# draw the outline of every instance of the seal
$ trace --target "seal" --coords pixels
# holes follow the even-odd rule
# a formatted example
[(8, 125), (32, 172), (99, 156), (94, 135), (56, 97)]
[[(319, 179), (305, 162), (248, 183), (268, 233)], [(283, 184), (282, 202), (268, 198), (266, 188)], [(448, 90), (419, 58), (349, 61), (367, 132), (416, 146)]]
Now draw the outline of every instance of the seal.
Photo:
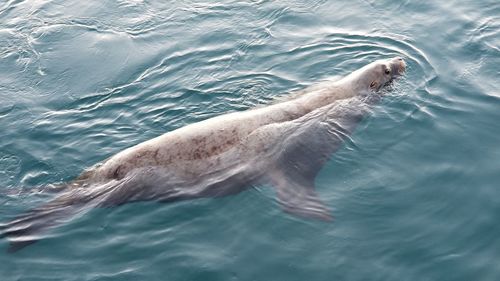
[(64, 185), (63, 191), (51, 201), (30, 211), (3, 225), (1, 233), (11, 241), (9, 251), (16, 251), (40, 239), (40, 234), (59, 224), (61, 220), (94, 207), (109, 207), (131, 202), (151, 200), (165, 202), (206, 197), (218, 197), (234, 194), (262, 183), (269, 183), (276, 188), (277, 200), (287, 213), (305, 218), (332, 220), (330, 211), (316, 194), (314, 186), (315, 177), (332, 154), (354, 130), (357, 124), (369, 110), (369, 106), (378, 100), (382, 88), (404, 73), (406, 66), (401, 57), (373, 62), (339, 80), (305, 90), (295, 98), (263, 107), (222, 115), (183, 127), (126, 149), (85, 171), (75, 180)]

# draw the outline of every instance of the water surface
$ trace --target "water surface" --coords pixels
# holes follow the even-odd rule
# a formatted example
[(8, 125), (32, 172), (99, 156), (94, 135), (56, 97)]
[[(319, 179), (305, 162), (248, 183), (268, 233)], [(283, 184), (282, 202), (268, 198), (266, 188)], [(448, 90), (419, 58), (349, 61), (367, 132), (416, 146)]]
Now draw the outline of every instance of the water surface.
[(496, 1), (203, 1), (141, 1), (8, 0), (0, 3), (0, 192), (0, 222), (49, 200), (52, 195), (17, 192), (72, 179), (84, 169), (128, 147), (174, 129), (230, 111), (237, 111), (272, 102), (275, 98), (332, 77), (343, 76), (376, 59), (403, 56), (408, 64), (407, 75), (360, 125), (348, 141), (325, 166), (316, 181), (318, 193), (333, 210), (334, 224), (298, 219), (281, 212), (275, 201), (273, 190), (267, 186), (222, 199), (207, 199), (168, 204), (147, 202), (93, 211), (51, 231), (51, 237), (14, 254), (6, 254), (7, 242), (0, 239), (0, 272), (1, 280), (497, 280), (500, 275), (500, 225), (500, 165), (500, 92), (497, 85), (500, 72), (500, 4)]

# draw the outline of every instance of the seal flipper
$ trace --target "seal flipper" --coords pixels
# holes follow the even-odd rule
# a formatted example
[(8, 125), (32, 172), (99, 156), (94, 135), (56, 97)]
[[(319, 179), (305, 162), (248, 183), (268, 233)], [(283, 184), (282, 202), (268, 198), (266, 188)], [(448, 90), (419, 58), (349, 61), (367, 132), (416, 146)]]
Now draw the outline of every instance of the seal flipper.
[(272, 183), (275, 187), (278, 200), (285, 212), (301, 217), (321, 220), (326, 221), (332, 221), (333, 217), (330, 211), (316, 194), (314, 187), (314, 182), (304, 179), (300, 179), (296, 177), (285, 176), (280, 170), (275, 170), (269, 174)]
[(68, 221), (78, 214), (82, 214), (94, 207), (99, 206), (103, 207), (117, 205), (120, 200), (127, 200), (119, 195), (121, 186), (122, 188), (125, 182), (111, 182), (105, 185), (89, 187), (81, 187), (69, 190), (61, 194), (50, 201), (23, 214), (4, 224), (0, 225), (0, 236), (8, 239), (10, 243), (7, 251), (12, 253), (17, 251), (44, 238), (44, 234), (51, 229)]
[(72, 204), (71, 200), (60, 200), (65, 198), (56, 198), (56, 199), (48, 203), (30, 211), (1, 226), (0, 227), (0, 236), (8, 239), (10, 243), (7, 251), (10, 253), (15, 252), (29, 245), (34, 243), (43, 238), (43, 233), (69, 219), (74, 215), (86, 209), (86, 205), (82, 202)]
[(333, 220), (329, 210), (316, 195), (314, 188), (314, 183), (316, 176), (331, 156), (342, 144), (354, 130), (366, 110), (363, 101), (358, 101), (351, 104), (333, 104), (327, 108), (312, 114), (323, 114), (318, 118), (305, 118), (302, 122), (290, 123), (284, 139), (274, 167), (268, 176), (276, 188), (278, 199), (286, 211), (299, 216), (325, 220)]

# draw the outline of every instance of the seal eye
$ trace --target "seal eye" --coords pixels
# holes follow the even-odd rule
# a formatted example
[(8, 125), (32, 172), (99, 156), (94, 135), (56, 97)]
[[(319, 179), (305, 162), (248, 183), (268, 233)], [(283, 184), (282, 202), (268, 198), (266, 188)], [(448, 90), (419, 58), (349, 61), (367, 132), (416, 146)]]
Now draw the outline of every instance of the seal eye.
[(390, 71), (387, 67), (385, 70), (385, 74), (389, 75), (390, 73)]

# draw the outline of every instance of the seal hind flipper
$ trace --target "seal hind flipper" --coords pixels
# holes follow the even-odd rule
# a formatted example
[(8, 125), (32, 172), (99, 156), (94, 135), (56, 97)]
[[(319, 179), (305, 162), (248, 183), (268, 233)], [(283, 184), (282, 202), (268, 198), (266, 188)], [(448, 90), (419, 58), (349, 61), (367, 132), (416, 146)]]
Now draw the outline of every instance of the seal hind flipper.
[(9, 253), (14, 253), (36, 242), (38, 240), (27, 240), (23, 241), (11, 241), (9, 244), (7, 251)]
[(122, 199), (118, 194), (123, 186), (127, 187), (124, 182), (117, 182), (115, 181), (98, 187), (90, 188), (81, 187), (67, 190), (47, 203), (28, 211), (23, 214), (4, 224), (0, 225), (0, 237), (8, 239), (10, 243), (7, 251), (11, 253), (19, 250), (44, 238), (43, 235), (51, 229), (69, 220), (78, 214), (81, 214), (90, 209), (97, 206), (111, 206), (118, 205)]
[(7, 251), (11, 253), (15, 252), (29, 245), (34, 243), (43, 238), (43, 233), (65, 221), (81, 211), (85, 209), (86, 204), (73, 204), (69, 201), (56, 198), (53, 201), (32, 210), (16, 218), (2, 226), (0, 230), (0, 237), (7, 238), (10, 242)]

